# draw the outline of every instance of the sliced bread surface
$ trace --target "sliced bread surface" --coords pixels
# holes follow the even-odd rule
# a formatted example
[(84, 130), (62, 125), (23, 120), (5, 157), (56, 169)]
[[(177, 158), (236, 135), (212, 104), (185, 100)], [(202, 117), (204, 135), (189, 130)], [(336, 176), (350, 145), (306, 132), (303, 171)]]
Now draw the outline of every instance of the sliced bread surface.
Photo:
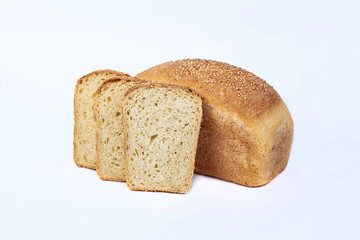
[(124, 139), (121, 110), (121, 106), (124, 95), (132, 86), (147, 82), (136, 78), (126, 77), (121, 77), (123, 78), (111, 79), (103, 83), (96, 92), (94, 103), (94, 114), (96, 126), (96, 140), (97, 162), (96, 167), (97, 173), (102, 180), (125, 181), (125, 168), (124, 145)]
[(93, 100), (96, 91), (101, 84), (107, 80), (119, 77), (130, 77), (127, 74), (111, 70), (99, 70), (90, 73), (82, 77), (77, 82), (74, 97), (74, 139), (73, 143), (74, 147), (74, 160), (77, 166), (95, 169), (96, 167), (96, 153), (95, 128), (95, 124), (93, 110)]
[(133, 87), (125, 94), (122, 107), (123, 120), (125, 135), (126, 179), (127, 185), (131, 190), (160, 191), (179, 193), (186, 193), (191, 187), (194, 168), (194, 164), (197, 144), (202, 116), (202, 100), (195, 91), (189, 88), (169, 84), (151, 83)]

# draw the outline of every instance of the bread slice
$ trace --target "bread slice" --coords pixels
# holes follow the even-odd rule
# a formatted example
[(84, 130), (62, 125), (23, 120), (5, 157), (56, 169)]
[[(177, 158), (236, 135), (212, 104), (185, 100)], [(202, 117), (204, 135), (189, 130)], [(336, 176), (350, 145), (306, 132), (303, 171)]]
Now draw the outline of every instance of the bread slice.
[(281, 98), (274, 88), (256, 75), (238, 67), (225, 63), (215, 61), (199, 59), (186, 59), (175, 61), (167, 62), (148, 69), (135, 76), (158, 82), (176, 84), (192, 88), (197, 91), (203, 100), (203, 118), (196, 157), (195, 172), (212, 176), (247, 186), (260, 186), (267, 183), (285, 169), (289, 158), (293, 137), (294, 125), (289, 111)]
[(202, 100), (195, 91), (189, 88), (167, 84), (153, 83), (133, 87), (126, 94), (123, 100), (122, 112), (125, 135), (126, 179), (128, 187), (132, 190), (161, 191), (179, 193), (186, 193), (191, 187), (194, 168), (194, 164), (197, 144), (202, 116)]
[(102, 180), (125, 181), (125, 168), (124, 145), (124, 139), (122, 122), (121, 107), (122, 100), (126, 91), (132, 87), (141, 83), (145, 83), (147, 81), (129, 77), (121, 77), (123, 78), (112, 79), (105, 82), (96, 91), (93, 108), (96, 126), (96, 146), (97, 158), (96, 167), (97, 173)]
[(74, 160), (77, 166), (94, 169), (96, 168), (95, 129), (95, 124), (93, 112), (93, 99), (96, 91), (101, 84), (107, 80), (114, 78), (128, 76), (127, 74), (110, 70), (99, 70), (90, 73), (80, 78), (77, 82), (75, 90), (74, 99), (74, 139), (73, 143), (74, 147)]

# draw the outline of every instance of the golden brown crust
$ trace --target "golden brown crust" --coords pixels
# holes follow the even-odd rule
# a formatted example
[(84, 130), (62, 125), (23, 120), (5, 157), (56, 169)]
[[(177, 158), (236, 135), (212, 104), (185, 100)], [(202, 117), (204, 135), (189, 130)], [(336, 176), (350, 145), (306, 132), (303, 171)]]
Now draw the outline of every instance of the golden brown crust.
[(107, 69), (103, 69), (105, 70), (96, 70), (87, 74), (83, 76), (77, 80), (77, 85), (87, 81), (90, 76), (102, 74), (115, 74), (121, 76), (127, 77), (131, 77), (130, 75), (122, 72), (118, 72), (118, 71)]
[(95, 169), (97, 168), (89, 164), (80, 163), (77, 158), (76, 153), (76, 145), (75, 141), (76, 129), (76, 124), (77, 126), (75, 103), (77, 95), (78, 90), (80, 85), (87, 81), (90, 76), (101, 74), (115, 74), (121, 76), (126, 76), (130, 77), (130, 75), (120, 72), (112, 70), (106, 69), (104, 70), (97, 70), (89, 73), (85, 75), (78, 79), (75, 87), (74, 94), (74, 103), (73, 101), (74, 107), (73, 111), (74, 115), (74, 122), (73, 141), (73, 159), (75, 163), (78, 167), (83, 167), (96, 170)]
[[(128, 135), (125, 120), (124, 108), (124, 104), (122, 104), (121, 114), (122, 114), (124, 134), (125, 164), (125, 173), (126, 183), (129, 189), (136, 191), (164, 192), (183, 194), (187, 193), (191, 189), (192, 183), (192, 179), (191, 177), (187, 183), (188, 185), (187, 189), (177, 190), (164, 188), (162, 189), (138, 188), (131, 185), (130, 186), (129, 181), (128, 162), (127, 153), (127, 139)], [(175, 88), (184, 90), (201, 99), (201, 97), (195, 90), (188, 87), (175, 84), (171, 84), (155, 82), (149, 82), (151, 83), (146, 83), (135, 86), (129, 89), (125, 94), (122, 101), (126, 101), (129, 95), (138, 89), (143, 88), (162, 87), (171, 88)], [(201, 121), (199, 121), (198, 131), (195, 136), (199, 136), (200, 131), (200, 127)], [(193, 147), (193, 152), (196, 153), (197, 146), (198, 140)], [(195, 163), (195, 153), (193, 157)], [(195, 166), (193, 166), (193, 173)]]
[[(99, 138), (98, 134), (100, 130), (99, 126), (99, 122), (97, 120), (95, 112), (97, 111), (95, 108), (96, 104), (94, 104), (93, 107), (94, 118), (96, 129), (96, 136), (95, 134), (96, 140), (96, 165), (97, 173), (101, 180), (116, 181), (125, 181), (125, 178), (117, 178), (107, 177), (103, 175), (101, 171), (99, 171), (100, 167), (99, 147), (99, 143), (98, 138)], [(95, 93), (95, 99), (104, 91), (106, 91), (106, 86), (117, 83), (120, 81), (126, 81), (126, 80), (139, 82), (140, 83), (147, 83), (150, 81), (142, 79), (133, 77), (132, 77), (128, 75), (125, 75), (122, 77), (110, 79), (101, 84), (100, 86)]]
[(261, 186), (268, 182), (285, 168), (288, 161), (292, 141), (293, 129), (293, 124), (291, 116), (286, 106), (276, 91), (262, 79), (245, 70), (228, 64), (215, 61), (196, 59), (186, 59), (161, 64), (140, 73), (136, 76), (154, 81), (166, 83), (174, 83), (195, 89), (203, 99), (203, 122), (201, 128), (196, 158), (195, 172), (215, 177), (247, 186)]
[(146, 88), (157, 87), (162, 86), (168, 88), (174, 88), (181, 89), (187, 91), (192, 94), (196, 96), (201, 98), (201, 97), (198, 92), (197, 92), (193, 89), (189, 87), (181, 85), (168, 83), (154, 82), (151, 81), (146, 79), (142, 79), (148, 82), (146, 83), (132, 87), (125, 93), (124, 98), (124, 99), (135, 90), (141, 88)]
[(187, 86), (196, 90), (202, 96), (206, 96), (207, 101), (211, 104), (223, 109), (244, 120), (249, 120), (269, 108), (276, 104), (280, 101), (280, 97), (274, 89), (262, 79), (252, 73), (238, 67), (225, 63), (215, 61), (198, 59), (186, 59), (167, 62), (148, 69), (135, 76), (150, 80), (155, 79), (164, 79), (164, 82)]
[(196, 172), (210, 176), (215, 176), (222, 179), (246, 185), (251, 185), (255, 179), (259, 178), (257, 170), (258, 166), (251, 163), (250, 158), (255, 159), (259, 157), (256, 140), (252, 138), (251, 130), (243, 123), (238, 120), (228, 113), (208, 104), (205, 99), (203, 110), (203, 120), (199, 138), (199, 141), (196, 158)]
[(107, 85), (119, 82), (120, 81), (126, 80), (135, 81), (143, 83), (149, 83), (150, 81), (148, 80), (135, 77), (127, 76), (122, 76), (124, 77), (120, 77), (107, 80), (103, 83), (100, 86), (95, 93), (95, 95), (97, 95), (101, 94), (102, 90), (103, 92), (104, 90), (105, 85)]
[(294, 126), (292, 121), (286, 121), (278, 127), (274, 133), (273, 138), (274, 143), (273, 144), (273, 149), (266, 160), (268, 161), (269, 169), (272, 169), (272, 171), (269, 171), (267, 175), (266, 182), (268, 182), (285, 169), (288, 161), (280, 161), (283, 159), (289, 160), (290, 153), (293, 137), (293, 128)]
[[(204, 100), (204, 114), (202, 128), (200, 132), (198, 148), (197, 151), (195, 172), (198, 173), (219, 178), (224, 180), (251, 187), (263, 186), (281, 172), (286, 167), (289, 157), (291, 147), (293, 131), (293, 124), (291, 119), (287, 115), (283, 105), (279, 105), (269, 110), (275, 119), (281, 119), (280, 122), (263, 115), (263, 122), (268, 122), (267, 130), (271, 133), (261, 133), (260, 135), (256, 132), (259, 127), (254, 125), (249, 125), (234, 117), (228, 113), (208, 104)], [(265, 137), (266, 141), (260, 139)]]

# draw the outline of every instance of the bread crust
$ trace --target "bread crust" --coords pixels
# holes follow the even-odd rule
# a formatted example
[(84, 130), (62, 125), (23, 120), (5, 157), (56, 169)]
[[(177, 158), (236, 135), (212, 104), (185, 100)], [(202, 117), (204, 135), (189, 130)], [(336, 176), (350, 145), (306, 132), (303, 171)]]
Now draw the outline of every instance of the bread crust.
[[(99, 145), (99, 130), (100, 132), (99, 123), (95, 113), (98, 110), (94, 107), (96, 106), (95, 102), (94, 103), (93, 108), (94, 118), (96, 129), (96, 136), (95, 134), (96, 142), (96, 165), (97, 173), (101, 180), (116, 181), (125, 181), (125, 177), (123, 178), (116, 178), (108, 177), (104, 176), (100, 170), (100, 166)], [(115, 84), (121, 81), (125, 81), (128, 80), (132, 81), (136, 81), (140, 83), (147, 83), (150, 81), (142, 79), (133, 77), (129, 76), (125, 76), (117, 78), (110, 79), (101, 84), (100, 86), (95, 93), (95, 100), (96, 102), (97, 96), (98, 96), (104, 91), (105, 87), (111, 84)]]
[[(177, 190), (165, 188), (161, 189), (143, 188), (138, 188), (133, 186), (129, 184), (128, 158), (127, 154), (127, 150), (128, 134), (125, 120), (124, 107), (126, 100), (130, 94), (137, 90), (137, 89), (144, 88), (160, 87), (173, 88), (181, 89), (189, 92), (194, 96), (201, 98), (201, 96), (193, 89), (188, 87), (175, 84), (162, 83), (156, 82), (150, 82), (135, 86), (129, 89), (125, 94), (123, 98), (123, 102), (121, 112), (123, 121), (122, 122), (125, 135), (124, 139), (125, 159), (125, 173), (126, 183), (129, 189), (136, 191), (164, 192), (172, 193), (183, 194), (187, 193), (190, 189), (192, 185), (192, 180), (193, 176), (187, 181), (188, 187), (180, 190)], [(198, 142), (197, 140), (193, 147), (194, 155), (191, 157), (193, 164), (191, 172), (193, 173), (195, 168), (195, 163), (196, 151)], [(198, 130), (195, 136), (199, 136), (201, 124), (201, 120), (199, 121)], [(202, 119), (202, 113), (201, 111), (200, 119)]]
[(250, 120), (260, 114), (265, 110), (277, 104), (281, 101), (280, 97), (273, 87), (268, 84), (262, 79), (252, 73), (238, 67), (229, 64), (216, 61), (197, 59), (186, 59), (167, 62), (148, 69), (136, 75), (136, 77), (162, 82), (176, 84), (186, 86), (194, 89), (211, 104), (220, 108), (243, 120)]
[(75, 142), (76, 132), (77, 121), (76, 116), (76, 112), (75, 105), (77, 97), (77, 93), (80, 86), (82, 84), (88, 80), (90, 76), (101, 74), (115, 74), (120, 76), (118, 77), (124, 76), (131, 77), (128, 74), (112, 70), (106, 69), (102, 70), (97, 70), (89, 73), (85, 75), (78, 79), (75, 87), (74, 94), (74, 101), (73, 103), (74, 107), (73, 111), (74, 115), (74, 122), (73, 141), (73, 159), (77, 167), (83, 167), (91, 169), (96, 170), (96, 167), (92, 166), (91, 164), (81, 163), (77, 160), (78, 156), (76, 154), (76, 149), (77, 147)]
[(196, 165), (195, 172), (215, 177), (243, 185), (252, 187), (264, 185), (276, 176), (286, 167), (289, 157), (293, 135), (293, 122), (290, 114), (284, 102), (274, 88), (252, 73), (229, 64), (215, 61), (198, 59), (185, 59), (165, 63), (149, 68), (135, 76), (159, 82), (177, 84), (195, 89), (203, 99), (203, 120), (196, 157)]

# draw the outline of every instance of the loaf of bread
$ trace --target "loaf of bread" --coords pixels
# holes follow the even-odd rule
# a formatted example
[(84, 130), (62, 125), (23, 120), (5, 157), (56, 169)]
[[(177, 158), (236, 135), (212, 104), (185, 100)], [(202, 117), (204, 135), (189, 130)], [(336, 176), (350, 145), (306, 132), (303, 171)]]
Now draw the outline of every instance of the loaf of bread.
[(129, 75), (123, 73), (110, 70), (99, 70), (90, 73), (82, 77), (77, 82), (74, 97), (74, 139), (73, 143), (74, 147), (74, 160), (77, 166), (95, 169), (96, 167), (96, 153), (95, 128), (95, 124), (93, 110), (93, 101), (95, 93), (99, 86), (105, 81), (110, 79), (124, 76), (128, 77)]
[(260, 186), (267, 183), (286, 168), (289, 157), (293, 135), (293, 122), (289, 111), (277, 92), (263, 80), (255, 75), (243, 69), (221, 62), (197, 59), (186, 59), (161, 64), (139, 73), (137, 77), (159, 82), (176, 84), (186, 86), (195, 89), (203, 99), (203, 118), (196, 157), (195, 172), (212, 176), (247, 186)]
[(96, 167), (97, 173), (102, 180), (125, 181), (125, 167), (124, 144), (124, 138), (122, 121), (121, 108), (122, 100), (126, 91), (136, 85), (147, 82), (146, 81), (130, 77), (125, 76), (123, 77), (109, 80), (104, 82), (97, 90), (95, 96), (93, 109), (96, 126), (96, 148), (97, 156)]
[(191, 187), (194, 168), (194, 164), (202, 114), (202, 100), (194, 90), (184, 87), (174, 85), (153, 83), (133, 87), (126, 94), (123, 100), (122, 110), (125, 135), (126, 179), (128, 187), (133, 190), (156, 191), (161, 191), (179, 193), (186, 193)]

